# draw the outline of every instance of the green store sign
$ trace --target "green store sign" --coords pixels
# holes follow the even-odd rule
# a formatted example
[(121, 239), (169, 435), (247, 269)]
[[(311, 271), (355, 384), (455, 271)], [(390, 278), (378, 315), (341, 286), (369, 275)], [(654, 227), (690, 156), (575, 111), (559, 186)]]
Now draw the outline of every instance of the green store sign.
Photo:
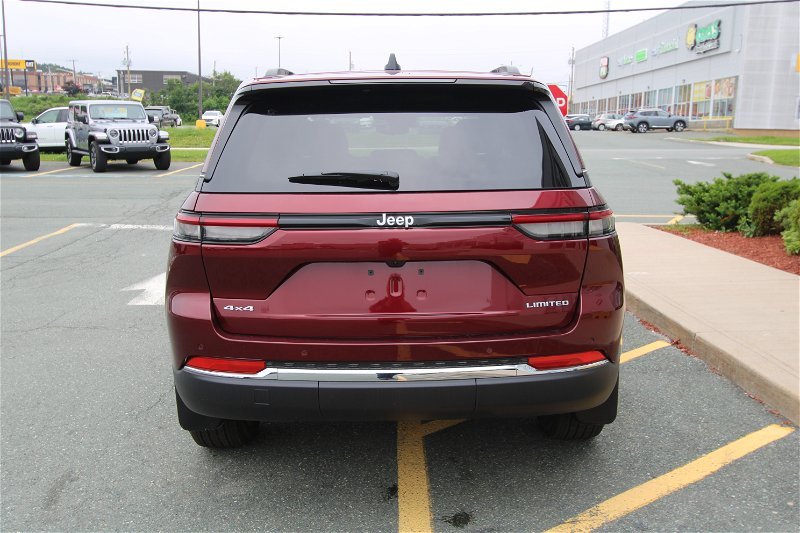
[(701, 54), (719, 48), (720, 44), (719, 38), (721, 34), (721, 20), (718, 19), (708, 25), (699, 27), (695, 24), (690, 25), (687, 31), (686, 38), (686, 44), (688, 49), (696, 53)]

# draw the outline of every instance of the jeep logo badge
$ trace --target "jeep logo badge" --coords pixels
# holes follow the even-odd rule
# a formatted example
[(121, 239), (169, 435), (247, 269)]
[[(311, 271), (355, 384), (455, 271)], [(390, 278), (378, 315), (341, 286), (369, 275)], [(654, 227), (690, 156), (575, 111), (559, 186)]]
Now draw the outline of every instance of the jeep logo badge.
[(408, 228), (414, 224), (414, 218), (411, 216), (404, 216), (400, 215), (396, 216), (388, 216), (384, 212), (381, 219), (376, 220), (377, 225), (383, 227), (390, 227), (395, 226)]

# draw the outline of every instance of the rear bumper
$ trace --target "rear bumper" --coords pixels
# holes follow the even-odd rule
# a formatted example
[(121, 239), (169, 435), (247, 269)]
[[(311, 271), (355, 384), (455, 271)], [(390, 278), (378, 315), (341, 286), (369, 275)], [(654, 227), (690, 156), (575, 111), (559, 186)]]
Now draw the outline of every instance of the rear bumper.
[(385, 381), (291, 380), (230, 377), (197, 372), (185, 369), (174, 370), (175, 386), (183, 402), (191, 411), (212, 418), (271, 421), (276, 420), (369, 420), (442, 419), (484, 417), (522, 417), (582, 411), (599, 406), (611, 396), (618, 379), (618, 364), (604, 362), (571, 370), (544, 372), (512, 377), (495, 377), (410, 381)]

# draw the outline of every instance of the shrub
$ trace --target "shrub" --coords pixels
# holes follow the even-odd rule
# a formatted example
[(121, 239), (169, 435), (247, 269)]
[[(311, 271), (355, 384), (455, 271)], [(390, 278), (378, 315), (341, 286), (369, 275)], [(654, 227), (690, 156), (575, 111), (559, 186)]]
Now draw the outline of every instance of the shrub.
[(774, 215), (785, 230), (781, 233), (787, 253), (791, 255), (796, 255), (800, 254), (800, 199), (795, 199)]
[(777, 181), (779, 177), (761, 173), (746, 174), (735, 177), (728, 173), (723, 173), (723, 178), (715, 178), (713, 182), (701, 182), (694, 184), (688, 184), (680, 180), (674, 180), (678, 194), (677, 203), (683, 206), (685, 214), (691, 214), (695, 216), (700, 224), (709, 229), (728, 232), (736, 230), (741, 220), (746, 217), (753, 195), (759, 186), (763, 184)]
[(791, 201), (800, 198), (800, 180), (794, 178), (788, 181), (766, 182), (759, 186), (752, 197), (746, 221), (740, 222), (740, 230), (745, 236), (752, 237), (782, 233), (783, 228), (780, 218), (776, 218), (776, 213), (787, 206)]

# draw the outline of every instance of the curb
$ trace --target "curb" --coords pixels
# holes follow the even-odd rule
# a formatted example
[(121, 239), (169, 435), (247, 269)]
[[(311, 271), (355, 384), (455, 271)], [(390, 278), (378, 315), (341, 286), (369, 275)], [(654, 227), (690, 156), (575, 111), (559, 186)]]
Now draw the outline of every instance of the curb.
[(682, 344), (693, 354), (745, 391), (775, 410), (796, 425), (800, 425), (800, 403), (796, 395), (790, 390), (780, 387), (755, 369), (742, 364), (735, 356), (704, 339), (702, 335), (690, 330), (651, 306), (631, 292), (626, 289), (626, 308), (639, 318), (654, 325), (666, 335)]
[(752, 160), (772, 165), (776, 164), (775, 163), (771, 158), (764, 156), (757, 155), (753, 153), (749, 153), (746, 157), (751, 160)]

